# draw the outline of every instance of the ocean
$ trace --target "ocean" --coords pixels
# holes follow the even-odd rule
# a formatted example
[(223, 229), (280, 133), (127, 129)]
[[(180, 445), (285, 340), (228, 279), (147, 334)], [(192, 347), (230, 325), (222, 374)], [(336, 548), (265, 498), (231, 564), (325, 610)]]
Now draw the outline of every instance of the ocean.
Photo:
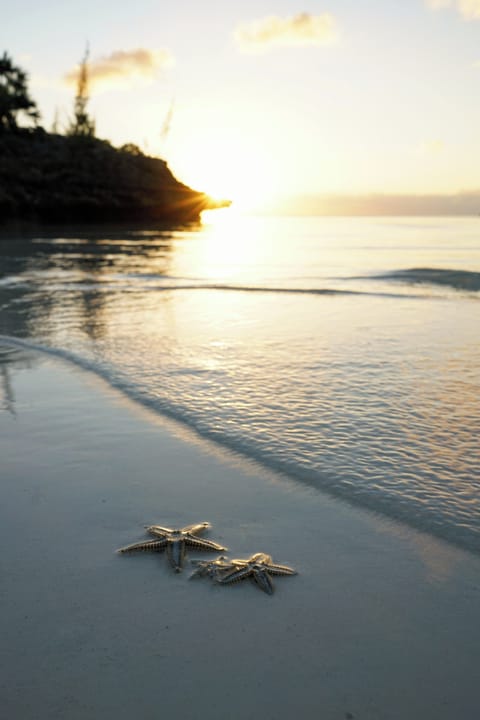
[(110, 227), (59, 227), (23, 233), (3, 230), (0, 242), (0, 411), (13, 409), (15, 360), (22, 346), (40, 348), (89, 369), (149, 408), (186, 424), (201, 435), (304, 484), (404, 522), (478, 553), (480, 546), (480, 218), (318, 218), (242, 217), (229, 210), (206, 214), (202, 225), (173, 229)]

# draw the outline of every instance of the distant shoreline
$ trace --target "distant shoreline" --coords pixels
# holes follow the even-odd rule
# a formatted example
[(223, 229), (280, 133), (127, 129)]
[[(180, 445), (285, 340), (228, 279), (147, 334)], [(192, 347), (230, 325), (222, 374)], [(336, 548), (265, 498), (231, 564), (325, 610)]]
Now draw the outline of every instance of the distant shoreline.
[(259, 214), (270, 215), (296, 216), (340, 217), (480, 217), (480, 191), (466, 191), (455, 194), (393, 194), (373, 193), (357, 195), (337, 194), (301, 195), (286, 197), (265, 207)]

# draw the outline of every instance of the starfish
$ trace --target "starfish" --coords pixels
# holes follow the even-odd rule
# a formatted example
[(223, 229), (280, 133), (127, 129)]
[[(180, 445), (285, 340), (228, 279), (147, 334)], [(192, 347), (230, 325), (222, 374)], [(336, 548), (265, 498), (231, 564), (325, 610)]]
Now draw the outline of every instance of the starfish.
[(224, 556), (220, 556), (214, 560), (210, 561), (193, 560), (192, 563), (197, 566), (193, 573), (191, 575), (189, 579), (197, 577), (208, 577), (213, 580), (218, 580), (222, 575), (222, 571), (232, 570), (236, 567)]
[(228, 584), (237, 582), (250, 577), (258, 586), (262, 590), (266, 593), (271, 595), (274, 591), (274, 587), (270, 575), (293, 575), (297, 574), (295, 570), (286, 566), (274, 564), (271, 557), (264, 553), (255, 553), (247, 559), (233, 559), (229, 561), (231, 569), (221, 573), (215, 578), (218, 583), (223, 584)]
[(156, 525), (146, 526), (147, 532), (159, 539), (140, 542), (119, 549), (119, 553), (126, 553), (136, 551), (144, 551), (161, 552), (166, 549), (169, 562), (176, 572), (181, 572), (186, 552), (186, 546), (190, 546), (200, 550), (212, 551), (213, 550), (227, 550), (215, 542), (198, 537), (198, 534), (211, 527), (209, 523), (205, 522), (204, 523), (189, 525), (179, 529), (172, 529)]

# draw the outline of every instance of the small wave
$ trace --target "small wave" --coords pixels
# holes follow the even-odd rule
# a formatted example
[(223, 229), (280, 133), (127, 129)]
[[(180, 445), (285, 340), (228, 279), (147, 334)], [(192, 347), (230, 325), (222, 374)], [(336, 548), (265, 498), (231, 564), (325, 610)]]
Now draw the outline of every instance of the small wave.
[(480, 272), (450, 269), (426, 268), (410, 268), (372, 276), (369, 279), (375, 279), (399, 281), (415, 284), (429, 284), (447, 286), (455, 289), (467, 291), (480, 291)]
[[(9, 276), (0, 280), (0, 285), (22, 287), (26, 287), (30, 284), (35, 285), (41, 285), (45, 279), (48, 279), (50, 291), (69, 291), (134, 292), (215, 291), (226, 292), (291, 295), (332, 296), (353, 296), (376, 297), (399, 299), (409, 298), (418, 299), (424, 299), (426, 295), (348, 289), (344, 288), (290, 287), (281, 287), (225, 284), (221, 283), (205, 283), (201, 281), (189, 282), (171, 282), (182, 278), (144, 274), (116, 275), (104, 276), (100, 281), (96, 276), (86, 274), (79, 278), (75, 276), (70, 280), (64, 277), (66, 273), (56, 275), (54, 272), (45, 272), (37, 271), (29, 275), (17, 276)], [(156, 282), (160, 279), (166, 278), (167, 282)], [(51, 283), (58, 278), (60, 282)]]
[[(334, 295), (357, 296), (376, 296), (396, 298), (396, 299), (405, 297), (405, 294), (363, 291), (335, 288), (303, 288), (281, 287), (259, 286), (220, 284), (180, 284), (156, 287), (150, 289), (163, 290), (205, 290), (247, 293), (309, 295), (336, 296)], [(410, 295), (410, 297), (421, 297), (423, 296)]]

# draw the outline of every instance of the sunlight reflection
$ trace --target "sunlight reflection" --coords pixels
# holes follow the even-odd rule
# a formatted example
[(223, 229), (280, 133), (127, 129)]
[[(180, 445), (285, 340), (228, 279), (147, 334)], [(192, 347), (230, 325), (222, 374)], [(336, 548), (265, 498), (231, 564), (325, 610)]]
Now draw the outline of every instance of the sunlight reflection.
[(204, 280), (228, 282), (245, 280), (245, 275), (255, 275), (261, 265), (260, 261), (261, 247), (260, 229), (258, 225), (253, 225), (246, 216), (233, 209), (227, 209), (208, 213), (208, 217), (203, 218), (205, 223), (195, 250), (195, 274)]

